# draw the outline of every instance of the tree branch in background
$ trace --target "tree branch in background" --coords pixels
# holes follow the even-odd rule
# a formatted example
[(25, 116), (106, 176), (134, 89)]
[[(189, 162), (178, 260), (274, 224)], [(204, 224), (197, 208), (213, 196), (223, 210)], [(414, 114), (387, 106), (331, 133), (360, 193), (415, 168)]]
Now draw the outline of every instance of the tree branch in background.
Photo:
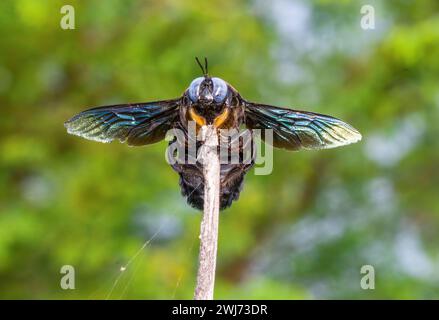
[(220, 163), (217, 149), (218, 141), (216, 130), (214, 126), (203, 126), (202, 131), (204, 143), (200, 151), (200, 157), (203, 164), (204, 185), (204, 211), (200, 231), (200, 241), (199, 266), (194, 297), (195, 300), (213, 300), (215, 277), (218, 236), (220, 185)]

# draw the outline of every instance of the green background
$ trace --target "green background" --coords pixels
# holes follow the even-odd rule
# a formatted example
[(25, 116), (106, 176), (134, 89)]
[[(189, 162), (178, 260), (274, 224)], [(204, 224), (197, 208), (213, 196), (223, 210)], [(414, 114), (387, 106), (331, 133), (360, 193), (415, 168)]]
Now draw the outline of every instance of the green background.
[[(164, 160), (166, 142), (135, 149), (118, 143), (100, 144), (68, 135), (62, 123), (80, 110), (99, 105), (177, 98), (200, 72), (193, 58), (208, 56), (211, 74), (227, 80), (248, 100), (330, 114), (349, 122), (363, 134), (363, 142), (335, 150), (292, 152), (274, 150), (274, 172), (264, 177), (249, 173), (240, 200), (221, 214), (216, 291), (215, 298), (319, 299), (334, 298), (439, 298), (439, 128), (439, 2), (435, 0), (411, 1), (234, 1), (230, 0), (214, 1), (48, 1), (20, 0), (0, 2), (0, 298), (65, 299), (153, 299), (192, 298), (197, 266), (200, 213), (188, 207), (180, 194), (177, 175)], [(70, 4), (75, 8), (76, 30), (60, 29), (61, 5)], [(75, 290), (60, 289), (61, 266), (73, 265), (76, 272)], [(363, 30), (360, 25), (362, 4), (372, 4), (375, 9), (375, 30)], [(375, 290), (361, 290), (361, 266), (372, 265), (375, 269)], [(118, 270), (128, 263), (124, 273)]]

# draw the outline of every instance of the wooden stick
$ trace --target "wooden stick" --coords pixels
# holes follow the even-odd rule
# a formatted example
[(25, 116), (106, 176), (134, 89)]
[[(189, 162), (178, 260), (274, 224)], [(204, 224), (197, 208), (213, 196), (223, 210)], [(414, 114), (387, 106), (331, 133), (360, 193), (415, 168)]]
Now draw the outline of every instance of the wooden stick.
[(219, 217), (220, 165), (219, 156), (217, 151), (218, 139), (216, 129), (212, 126), (203, 126), (202, 136), (204, 139), (204, 143), (200, 151), (201, 160), (203, 164), (204, 185), (204, 211), (200, 231), (200, 241), (199, 266), (194, 297), (195, 300), (213, 300), (217, 252), (218, 232)]

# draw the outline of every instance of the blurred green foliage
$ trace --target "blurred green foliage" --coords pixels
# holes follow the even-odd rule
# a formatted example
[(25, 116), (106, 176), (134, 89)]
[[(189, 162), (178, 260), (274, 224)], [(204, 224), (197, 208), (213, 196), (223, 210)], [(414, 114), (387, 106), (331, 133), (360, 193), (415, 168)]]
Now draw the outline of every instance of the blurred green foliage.
[[(57, 1), (0, 1), (0, 298), (113, 299), (192, 298), (197, 264), (200, 213), (188, 207), (180, 194), (177, 175), (164, 161), (166, 142), (134, 149), (121, 144), (99, 144), (67, 135), (62, 123), (72, 115), (91, 106), (172, 98), (177, 97), (200, 72), (193, 60), (194, 56), (209, 57), (211, 74), (227, 80), (249, 100), (330, 114), (347, 121), (364, 133), (362, 143), (328, 151), (290, 153), (276, 149), (273, 174), (265, 176), (248, 175), (240, 200), (221, 215), (216, 298), (310, 299), (315, 298), (438, 298), (439, 286), (439, 170), (438, 124), (439, 120), (439, 3), (435, 1), (368, 1), (375, 9), (375, 30), (363, 30), (360, 26), (362, 1), (216, 1)], [(76, 272), (76, 290), (62, 290), (59, 284), (62, 265), (74, 265)], [(75, 7), (76, 30), (60, 29), (60, 7), (66, 3)], [(375, 290), (362, 290), (360, 268), (366, 264), (374, 266), (376, 274)], [(129, 262), (124, 273), (118, 270)]]

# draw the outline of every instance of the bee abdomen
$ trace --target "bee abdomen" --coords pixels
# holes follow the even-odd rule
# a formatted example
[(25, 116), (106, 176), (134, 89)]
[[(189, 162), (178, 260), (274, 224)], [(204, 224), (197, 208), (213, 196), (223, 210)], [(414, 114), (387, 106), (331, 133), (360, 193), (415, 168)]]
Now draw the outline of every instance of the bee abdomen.
[[(247, 172), (253, 165), (253, 163), (248, 164), (221, 165), (220, 197), (220, 210), (223, 210), (231, 206), (232, 203), (239, 198), (240, 193), (243, 187), (244, 177)], [(172, 167), (179, 173), (180, 179), (179, 184), (180, 184), (182, 195), (186, 197), (188, 204), (197, 209), (203, 210), (204, 204), (204, 180), (201, 168), (196, 165), (181, 165)]]

